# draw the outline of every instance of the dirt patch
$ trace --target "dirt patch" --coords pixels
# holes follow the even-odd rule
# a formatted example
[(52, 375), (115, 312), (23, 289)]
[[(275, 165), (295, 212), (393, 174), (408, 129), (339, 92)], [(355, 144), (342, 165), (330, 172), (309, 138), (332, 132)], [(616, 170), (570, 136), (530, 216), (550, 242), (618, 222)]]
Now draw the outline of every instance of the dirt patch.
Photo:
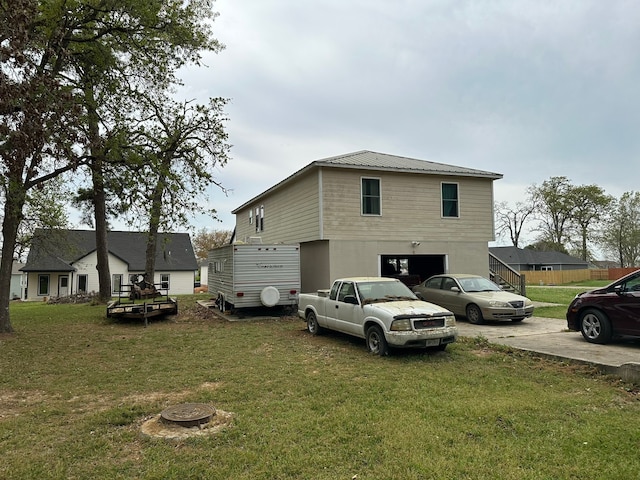
[(494, 351), (488, 348), (481, 348), (483, 349), (478, 349), (472, 350), (472, 353), (478, 357), (486, 357), (490, 356), (495, 353)]

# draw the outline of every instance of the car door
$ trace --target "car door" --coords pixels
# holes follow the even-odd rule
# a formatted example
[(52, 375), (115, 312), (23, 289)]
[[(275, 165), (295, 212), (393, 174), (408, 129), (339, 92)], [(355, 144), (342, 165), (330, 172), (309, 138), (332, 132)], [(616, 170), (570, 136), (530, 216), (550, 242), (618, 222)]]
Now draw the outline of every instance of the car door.
[(441, 297), (442, 292), (441, 289), (442, 277), (432, 277), (428, 279), (415, 289), (425, 301), (436, 304), (440, 305)]
[(609, 307), (607, 313), (613, 324), (613, 329), (622, 334), (636, 335), (640, 334), (640, 274), (628, 279), (620, 285), (619, 293), (613, 293), (614, 297), (609, 299)]
[[(465, 309), (462, 301), (459, 284), (451, 277), (446, 276), (442, 278), (441, 288), (439, 292), (439, 302), (433, 302), (451, 311), (457, 315), (465, 315)], [(455, 287), (456, 291), (451, 290)]]
[(334, 329), (346, 333), (353, 335), (362, 336), (362, 329), (361, 324), (362, 320), (361, 309), (358, 302), (358, 298), (356, 292), (356, 285), (352, 282), (347, 281), (342, 283), (335, 303), (333, 307), (334, 319)]

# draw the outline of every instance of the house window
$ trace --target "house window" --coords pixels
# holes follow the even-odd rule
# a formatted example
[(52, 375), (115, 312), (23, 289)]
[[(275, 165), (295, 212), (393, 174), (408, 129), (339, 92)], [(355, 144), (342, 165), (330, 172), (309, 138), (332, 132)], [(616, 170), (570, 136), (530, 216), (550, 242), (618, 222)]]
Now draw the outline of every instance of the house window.
[(249, 211), (249, 224), (253, 224), (253, 211), (251, 208)]
[(170, 274), (166, 274), (166, 273), (160, 275), (161, 288), (166, 289), (168, 290), (170, 286)]
[(49, 275), (39, 275), (38, 278), (38, 295), (49, 295), (50, 277)]
[(541, 266), (541, 271), (553, 271), (553, 267), (551, 266)]
[(362, 215), (381, 215), (381, 198), (380, 179), (374, 178), (362, 178), (361, 182), (362, 204)]
[(85, 274), (79, 274), (77, 277), (77, 292), (80, 293), (87, 293), (88, 283), (88, 276)]
[(112, 277), (112, 292), (115, 293), (120, 293), (122, 289), (122, 274), (113, 274)]
[(256, 207), (255, 212), (255, 225), (256, 229), (255, 230), (256, 232), (260, 232), (264, 231), (264, 207), (262, 204), (260, 207)]
[(458, 188), (458, 184), (454, 183), (441, 183), (442, 193), (442, 217), (451, 217), (455, 218), (459, 217), (459, 205)]

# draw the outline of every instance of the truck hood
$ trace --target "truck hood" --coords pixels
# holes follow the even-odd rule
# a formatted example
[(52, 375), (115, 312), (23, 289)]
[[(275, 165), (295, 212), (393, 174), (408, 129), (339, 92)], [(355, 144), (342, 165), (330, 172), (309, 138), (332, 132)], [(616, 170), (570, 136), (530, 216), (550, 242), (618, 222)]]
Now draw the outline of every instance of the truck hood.
[(392, 317), (400, 315), (418, 316), (423, 315), (431, 316), (450, 315), (454, 315), (450, 311), (438, 305), (420, 300), (403, 300), (399, 301), (393, 301), (374, 303), (368, 304), (364, 306), (364, 310), (367, 315), (375, 315), (374, 312), (385, 312)]

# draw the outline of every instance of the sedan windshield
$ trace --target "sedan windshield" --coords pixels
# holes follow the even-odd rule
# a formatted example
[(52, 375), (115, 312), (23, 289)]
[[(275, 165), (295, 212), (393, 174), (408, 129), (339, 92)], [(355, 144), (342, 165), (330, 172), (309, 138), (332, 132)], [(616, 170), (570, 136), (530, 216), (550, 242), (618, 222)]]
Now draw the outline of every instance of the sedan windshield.
[(461, 285), (462, 289), (466, 292), (475, 292), (496, 291), (500, 291), (500, 288), (494, 283), (489, 280), (482, 277), (474, 277), (472, 278), (462, 278), (458, 280)]

